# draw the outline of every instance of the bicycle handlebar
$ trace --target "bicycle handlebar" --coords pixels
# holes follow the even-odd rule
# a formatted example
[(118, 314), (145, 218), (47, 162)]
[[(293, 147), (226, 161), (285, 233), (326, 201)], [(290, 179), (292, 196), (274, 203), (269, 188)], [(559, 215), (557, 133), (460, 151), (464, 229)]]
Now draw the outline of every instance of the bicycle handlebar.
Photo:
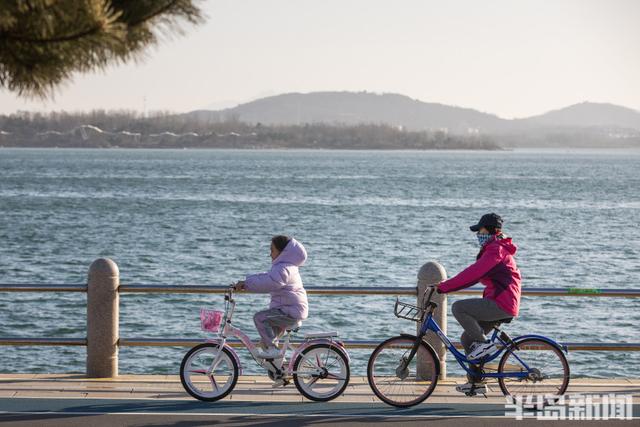
[(235, 290), (235, 284), (233, 283), (231, 284), (230, 284), (225, 292), (225, 300), (232, 301), (233, 299), (233, 294)]

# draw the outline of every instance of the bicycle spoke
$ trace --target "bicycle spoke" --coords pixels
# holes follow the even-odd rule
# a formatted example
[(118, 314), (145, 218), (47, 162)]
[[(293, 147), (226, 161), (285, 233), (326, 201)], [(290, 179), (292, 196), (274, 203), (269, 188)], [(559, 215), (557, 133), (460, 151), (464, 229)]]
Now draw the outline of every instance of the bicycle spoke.
[(209, 377), (213, 387), (216, 392), (219, 389), (215, 379), (212, 374)]
[(343, 380), (346, 379), (330, 372), (327, 372), (327, 378), (338, 380)]
[(307, 386), (311, 386), (317, 382), (319, 378), (318, 376), (314, 376), (307, 384)]
[[(569, 379), (569, 369), (565, 358), (559, 350), (545, 341), (530, 338), (520, 349), (512, 349), (507, 352), (501, 362), (501, 372), (508, 374), (527, 373), (527, 377), (522, 378), (508, 377), (499, 380), (504, 393), (514, 396), (534, 396), (559, 395), (565, 392)], [(531, 369), (526, 369), (523, 362)]]
[(337, 396), (346, 386), (348, 379), (348, 367), (345, 362), (346, 362), (335, 350), (328, 346), (318, 346), (300, 354), (300, 358), (296, 364), (296, 368), (295, 381), (296, 385), (305, 396), (319, 400), (327, 400)]
[[(398, 406), (409, 406), (424, 399), (432, 392), (437, 380), (435, 376), (436, 369), (430, 353), (423, 355), (423, 348), (407, 365), (404, 370), (399, 369), (405, 364), (413, 344), (413, 339), (398, 337), (384, 343), (374, 351), (371, 357), (368, 373), (368, 377), (372, 388), (377, 395), (388, 403)], [(419, 357), (422, 357), (422, 365), (419, 365)]]
[[(224, 352), (218, 356), (220, 349), (214, 346), (207, 346), (199, 349), (186, 359), (184, 363), (184, 370), (180, 371), (183, 378), (183, 383), (190, 392), (199, 398), (205, 399), (213, 399), (226, 393), (235, 383), (236, 377), (234, 365), (231, 360), (228, 354)], [(210, 370), (216, 358), (218, 360), (213, 371)]]

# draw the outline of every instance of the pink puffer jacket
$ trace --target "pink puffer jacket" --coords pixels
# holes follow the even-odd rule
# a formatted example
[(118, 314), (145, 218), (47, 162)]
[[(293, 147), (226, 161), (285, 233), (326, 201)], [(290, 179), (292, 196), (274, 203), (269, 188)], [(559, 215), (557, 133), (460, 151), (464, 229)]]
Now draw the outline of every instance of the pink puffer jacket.
[(521, 291), (521, 276), (513, 256), (517, 250), (517, 246), (513, 243), (511, 238), (504, 238), (494, 237), (484, 245), (479, 254), (476, 262), (455, 276), (441, 283), (438, 288), (439, 293), (448, 293), (469, 287), (479, 282), (486, 287), (483, 293), (483, 298), (493, 299), (501, 309), (513, 316), (518, 316)]
[(293, 318), (304, 321), (308, 316), (308, 303), (306, 294), (298, 268), (303, 265), (307, 258), (306, 250), (302, 244), (292, 238), (277, 258), (273, 260), (271, 270), (267, 272), (250, 275), (245, 278), (245, 289), (250, 292), (263, 293), (270, 293), (271, 297), (270, 308), (277, 308)]

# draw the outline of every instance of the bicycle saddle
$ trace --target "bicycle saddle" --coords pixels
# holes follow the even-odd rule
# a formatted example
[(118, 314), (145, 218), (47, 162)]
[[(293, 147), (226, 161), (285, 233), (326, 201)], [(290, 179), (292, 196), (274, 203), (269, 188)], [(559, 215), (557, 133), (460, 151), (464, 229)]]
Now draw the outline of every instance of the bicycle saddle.
[(291, 326), (291, 327), (286, 328), (286, 332), (297, 332), (297, 330), (301, 327), (302, 323), (303, 322), (299, 320), (296, 324)]

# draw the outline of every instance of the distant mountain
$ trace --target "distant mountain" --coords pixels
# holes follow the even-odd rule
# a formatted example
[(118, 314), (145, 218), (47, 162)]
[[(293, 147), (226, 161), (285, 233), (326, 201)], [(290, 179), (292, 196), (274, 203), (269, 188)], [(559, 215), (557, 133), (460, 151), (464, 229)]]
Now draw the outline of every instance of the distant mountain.
[(369, 92), (315, 92), (306, 94), (291, 93), (267, 97), (219, 111), (199, 110), (186, 114), (199, 120), (222, 121), (232, 119), (250, 123), (275, 124), (286, 124), (323, 123), (351, 125), (365, 123), (381, 123), (402, 127), (408, 130), (429, 130), (446, 129), (453, 133), (515, 134), (547, 131), (551, 129), (562, 132), (574, 132), (578, 129), (589, 128), (601, 128), (598, 135), (615, 129), (631, 129), (640, 134), (640, 112), (627, 108), (610, 104), (585, 102), (529, 118), (507, 120), (495, 115), (472, 109), (421, 101), (397, 94), (377, 94)]
[(317, 92), (308, 94), (294, 93), (266, 97), (217, 111), (201, 110), (183, 114), (162, 114), (143, 117), (121, 112), (92, 111), (87, 113), (46, 115), (23, 113), (7, 116), (0, 115), (0, 146), (80, 146), (240, 148), (327, 148), (374, 149), (426, 149), (539, 147), (640, 148), (640, 112), (616, 105), (599, 103), (581, 103), (533, 117), (507, 120), (494, 115), (471, 109), (424, 102), (396, 94), (376, 94), (368, 92)]
[(575, 128), (586, 127), (593, 127), (624, 128), (640, 130), (640, 112), (624, 107), (606, 103), (596, 103), (585, 102), (564, 108), (548, 112), (544, 114), (524, 119), (516, 120), (520, 125), (524, 125), (528, 127), (571, 127)]
[(210, 111), (202, 110), (186, 113), (200, 119), (213, 118), (225, 119), (232, 118), (251, 123), (278, 124), (333, 123), (352, 125), (364, 123), (381, 123), (403, 127), (409, 130), (432, 130), (446, 128), (450, 131), (467, 133), (469, 129), (476, 129), (480, 131), (487, 131), (502, 127), (503, 120), (494, 115), (471, 109), (424, 102), (396, 94), (376, 94), (368, 92), (316, 92), (307, 94), (291, 93), (263, 98), (228, 109), (220, 111)]

